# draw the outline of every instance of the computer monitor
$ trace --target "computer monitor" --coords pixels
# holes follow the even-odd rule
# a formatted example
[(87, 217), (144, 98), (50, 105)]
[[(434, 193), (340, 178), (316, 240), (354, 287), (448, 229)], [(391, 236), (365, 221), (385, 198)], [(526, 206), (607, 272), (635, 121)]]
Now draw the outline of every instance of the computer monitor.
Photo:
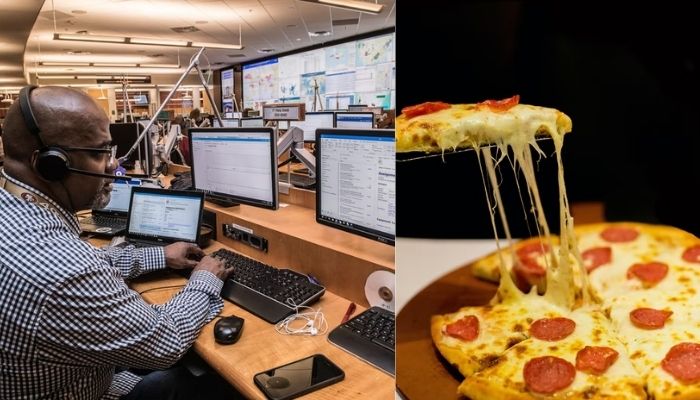
[[(133, 145), (145, 126), (139, 123), (112, 123), (110, 126), (110, 132), (112, 139), (112, 144), (117, 146), (117, 158), (123, 157)], [(145, 158), (152, 153), (152, 141), (145, 139), (140, 142), (139, 148), (136, 149), (127, 160), (120, 164), (127, 169), (135, 168), (135, 161), (139, 159), (139, 151), (144, 164)]]
[(290, 121), (290, 126), (295, 126), (301, 128), (304, 132), (304, 142), (312, 142), (316, 140), (315, 131), (319, 128), (331, 128), (335, 127), (334, 118), (334, 112), (306, 112), (304, 121)]
[(320, 223), (393, 245), (395, 240), (396, 190), (395, 138), (393, 130), (331, 129), (317, 129), (316, 134), (316, 160), (317, 176), (316, 199), (316, 219)]
[(253, 118), (242, 118), (240, 121), (240, 126), (244, 128), (255, 128), (260, 127), (260, 128), (264, 127), (264, 122), (262, 118), (263, 117), (257, 117)]
[(134, 187), (140, 185), (140, 181), (137, 180), (133, 182), (124, 182), (116, 181), (112, 183), (112, 190), (110, 194), (110, 202), (103, 208), (98, 210), (105, 213), (123, 213), (125, 216), (128, 211), (131, 197), (131, 192)]
[(203, 204), (203, 194), (192, 191), (183, 191), (141, 187), (136, 187), (132, 189), (127, 226), (127, 237), (131, 239), (142, 239), (168, 242), (183, 241), (197, 243), (202, 216)]
[[(240, 126), (239, 119), (231, 118), (225, 118), (227, 119), (222, 118), (223, 126), (224, 127), (238, 127)], [(215, 118), (214, 117), (212, 126), (215, 127), (221, 127), (217, 118)]]
[(278, 209), (277, 142), (273, 128), (190, 128), (190, 147), (192, 155), (192, 184), (198, 190), (203, 190), (209, 199), (232, 202), (273, 209)]
[(374, 126), (374, 114), (371, 112), (350, 112), (344, 113), (339, 111), (336, 115), (336, 128), (355, 129), (372, 129)]

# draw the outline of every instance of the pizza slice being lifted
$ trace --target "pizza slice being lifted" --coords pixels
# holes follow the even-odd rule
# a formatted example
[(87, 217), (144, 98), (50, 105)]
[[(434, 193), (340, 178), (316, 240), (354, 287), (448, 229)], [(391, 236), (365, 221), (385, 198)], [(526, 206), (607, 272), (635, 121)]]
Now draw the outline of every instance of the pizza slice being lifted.
[(559, 138), (573, 129), (571, 119), (565, 114), (553, 108), (519, 104), (519, 95), (499, 101), (490, 100), (474, 104), (449, 104), (441, 102), (429, 102), (414, 106), (404, 108), (401, 115), (396, 118), (396, 152), (412, 152), (416, 151), (433, 152), (469, 147), (478, 147), (484, 144), (497, 144), (508, 140), (510, 145), (523, 147), (534, 142), (536, 137), (543, 135)]

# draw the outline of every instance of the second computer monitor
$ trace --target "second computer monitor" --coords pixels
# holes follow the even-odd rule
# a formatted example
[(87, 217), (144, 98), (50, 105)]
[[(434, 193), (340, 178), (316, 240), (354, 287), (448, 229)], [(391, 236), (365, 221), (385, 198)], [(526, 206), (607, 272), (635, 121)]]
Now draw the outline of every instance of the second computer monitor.
[(211, 198), (273, 209), (278, 209), (277, 144), (273, 128), (192, 128), (188, 131), (190, 135), (190, 147), (192, 154), (192, 183), (195, 189), (202, 190)]
[(395, 238), (396, 190), (395, 139), (393, 130), (329, 129), (318, 129), (316, 143), (317, 186), (316, 190), (317, 222), (390, 244), (394, 244)]
[(370, 129), (374, 128), (374, 114), (371, 112), (338, 112), (336, 115), (336, 127), (346, 129)]
[(244, 118), (240, 119), (240, 126), (246, 128), (255, 128), (259, 127), (261, 128), (265, 126), (262, 117), (256, 117), (252, 118)]
[(309, 112), (305, 113), (305, 121), (290, 121), (288, 125), (298, 127), (304, 131), (304, 142), (311, 142), (315, 141), (315, 135), (316, 129), (323, 128), (331, 128), (335, 127), (334, 112), (330, 111), (331, 112)]

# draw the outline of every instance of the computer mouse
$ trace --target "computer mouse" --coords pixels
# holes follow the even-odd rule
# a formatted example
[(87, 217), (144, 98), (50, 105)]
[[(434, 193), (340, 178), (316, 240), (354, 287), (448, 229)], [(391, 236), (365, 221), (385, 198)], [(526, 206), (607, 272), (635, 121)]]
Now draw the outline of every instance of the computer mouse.
[(236, 343), (240, 337), (243, 329), (244, 319), (237, 316), (231, 315), (232, 316), (223, 317), (216, 322), (214, 328), (214, 335), (216, 343), (228, 345)]
[(274, 389), (282, 389), (290, 386), (290, 381), (286, 378), (285, 377), (273, 376), (267, 380), (267, 386)]

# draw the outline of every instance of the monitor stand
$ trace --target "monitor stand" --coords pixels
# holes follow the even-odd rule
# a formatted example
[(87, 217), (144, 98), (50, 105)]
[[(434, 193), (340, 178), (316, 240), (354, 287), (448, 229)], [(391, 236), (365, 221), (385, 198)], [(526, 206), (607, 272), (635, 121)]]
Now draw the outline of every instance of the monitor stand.
[(240, 204), (230, 200), (225, 199), (220, 197), (216, 197), (209, 195), (205, 195), (205, 200), (217, 205), (224, 207), (230, 207), (239, 206)]

